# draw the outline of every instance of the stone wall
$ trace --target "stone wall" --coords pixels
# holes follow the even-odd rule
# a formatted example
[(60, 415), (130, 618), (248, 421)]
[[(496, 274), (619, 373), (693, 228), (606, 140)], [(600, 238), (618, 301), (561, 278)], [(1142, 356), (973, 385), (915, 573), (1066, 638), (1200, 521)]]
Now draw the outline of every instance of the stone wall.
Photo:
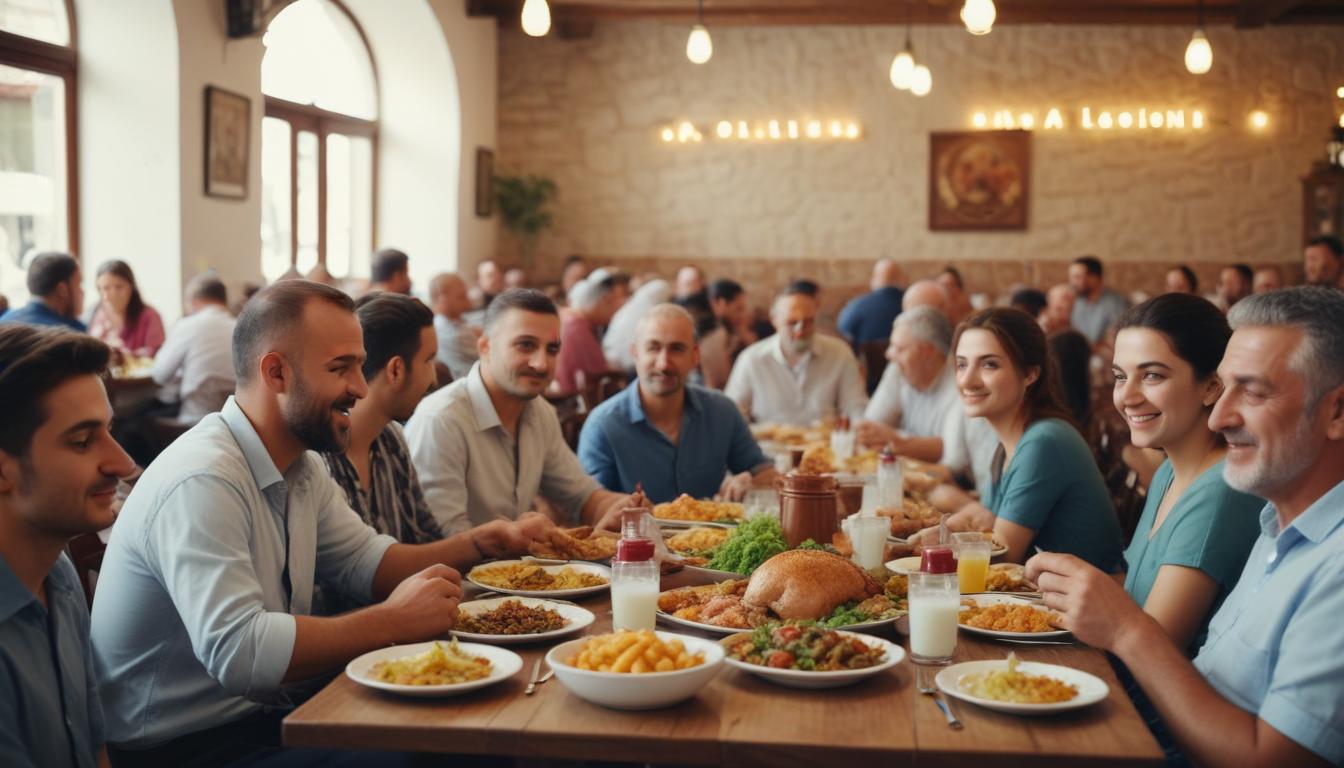
[[(1182, 57), (1190, 30), (1172, 27), (1003, 26), (981, 39), (951, 27), (914, 30), (915, 55), (933, 70), (933, 93), (922, 99), (892, 89), (886, 73), (904, 33), (892, 27), (728, 28), (713, 30), (714, 58), (699, 68), (684, 58), (686, 30), (677, 24), (599, 24), (590, 40), (531, 39), (507, 26), (500, 31), (498, 166), (501, 171), (543, 174), (557, 181), (556, 227), (540, 240), (538, 275), (554, 274), (562, 256), (575, 251), (637, 270), (695, 262), (767, 292), (791, 276), (808, 275), (848, 293), (865, 284), (869, 261), (882, 255), (906, 261), (917, 276), (949, 261), (965, 268), (973, 288), (992, 292), (1018, 281), (1044, 284), (1062, 277), (1068, 259), (1094, 252), (1111, 266), (1112, 282), (1126, 289), (1158, 289), (1167, 264), (1183, 261), (1198, 265), (1210, 287), (1218, 262), (1294, 262), (1301, 255), (1301, 177), (1320, 156), (1341, 107), (1334, 90), (1344, 84), (1344, 36), (1336, 29), (1209, 30), (1216, 58), (1213, 72), (1199, 78), (1185, 72)], [(1033, 111), (1039, 121), (1056, 105), (1069, 123), (1064, 130), (1033, 132), (1029, 226), (1025, 232), (947, 233), (927, 230), (927, 162), (930, 131), (969, 129), (975, 111)], [(814, 117), (852, 119), (862, 124), (862, 138), (852, 142), (719, 142), (711, 129), (720, 120)], [(1202, 109), (1210, 124), (1200, 131), (1082, 130), (1076, 117), (1084, 105), (1094, 110)], [(659, 129), (683, 119), (699, 125), (706, 139), (698, 144), (664, 143)], [(1269, 127), (1255, 131), (1246, 118), (1256, 108), (1269, 113)], [(505, 260), (515, 256), (512, 238), (503, 235), (499, 247)]]

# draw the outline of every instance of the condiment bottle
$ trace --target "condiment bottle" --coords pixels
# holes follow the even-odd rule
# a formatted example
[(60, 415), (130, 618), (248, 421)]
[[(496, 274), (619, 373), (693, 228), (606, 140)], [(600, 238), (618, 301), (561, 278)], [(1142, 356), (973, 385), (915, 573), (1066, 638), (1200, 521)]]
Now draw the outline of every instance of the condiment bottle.
[(901, 508), (903, 504), (904, 489), (902, 468), (898, 457), (889, 443), (883, 449), (879, 456), (877, 472), (878, 497), (878, 506), (885, 508)]
[(655, 626), (660, 572), (653, 541), (643, 535), (642, 524), (645, 510), (636, 508), (622, 512), (622, 535), (617, 544), (617, 552), (612, 565), (612, 577), (610, 587), (613, 616), (613, 629), (618, 630), (653, 630)]

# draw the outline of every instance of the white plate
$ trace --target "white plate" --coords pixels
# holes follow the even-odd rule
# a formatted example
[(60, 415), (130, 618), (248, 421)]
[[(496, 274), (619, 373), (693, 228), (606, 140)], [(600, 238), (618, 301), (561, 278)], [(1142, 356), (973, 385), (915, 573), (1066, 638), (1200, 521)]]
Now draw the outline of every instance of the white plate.
[[(656, 614), (658, 619), (674, 624), (704, 632), (727, 635), (752, 631), (748, 629), (723, 627), (694, 621), (678, 617), (660, 610)], [(893, 624), (900, 616), (891, 618), (849, 625), (839, 628), (844, 631), (866, 631)]]
[(660, 527), (675, 528), (712, 527), (718, 528), (733, 529), (739, 525), (738, 521), (725, 522), (713, 521), (705, 521), (683, 520), (653, 517)]
[(746, 575), (737, 573), (712, 569), (698, 566), (684, 565), (683, 568), (686, 573), (693, 574), (706, 578), (711, 578), (716, 581), (720, 581), (732, 579), (743, 579), (748, 577)]
[[(563, 565), (543, 565), (520, 560), (501, 560), (482, 564), (475, 567), (467, 574), (467, 580), (485, 590), (513, 596), (546, 598), (551, 597), (569, 597), (586, 595), (608, 590), (611, 578), (611, 569), (607, 566), (581, 561), (572, 561)], [(582, 572), (601, 576), (606, 579), (607, 583), (595, 586), (575, 589), (549, 590), (516, 590), (493, 586), (477, 581), (474, 577), (478, 570), (513, 564), (538, 565), (549, 573), (555, 573), (566, 567)]]
[(453, 630), (452, 634), (462, 640), (490, 643), (500, 645), (522, 644), (547, 641), (564, 637), (580, 632), (594, 622), (596, 617), (592, 612), (578, 606), (535, 598), (506, 597), (470, 601), (459, 605), (459, 615), (476, 615), (493, 610), (507, 600), (516, 600), (529, 607), (551, 609), (570, 622), (560, 629), (542, 633), (509, 635), (493, 634), (482, 634)]
[(692, 697), (717, 674), (726, 654), (716, 641), (659, 631), (656, 635), (663, 641), (680, 640), (688, 653), (703, 653), (706, 660), (703, 664), (683, 670), (637, 674), (589, 671), (570, 666), (566, 661), (576, 654), (589, 638), (572, 640), (554, 647), (546, 655), (546, 662), (555, 673), (557, 680), (577, 696), (598, 705), (621, 710), (644, 710), (670, 706)]
[(852, 684), (890, 669), (904, 659), (905, 652), (902, 647), (884, 639), (842, 631), (841, 634), (855, 637), (869, 647), (880, 646), (885, 650), (886, 656), (882, 662), (872, 667), (851, 670), (829, 671), (812, 671), (775, 668), (752, 664), (733, 658), (730, 654), (725, 657), (726, 664), (783, 686), (804, 689), (819, 689), (839, 687)]
[[(1070, 634), (1067, 630), (1055, 630), (1047, 632), (1013, 632), (990, 630), (973, 627), (959, 623), (959, 630), (993, 638), (1024, 639), (1044, 639), (1064, 637)], [(1030, 600), (1005, 593), (980, 593), (973, 595), (965, 595), (963, 599), (972, 601), (979, 607), (997, 604), (1007, 604), (1012, 605), (1023, 604), (1042, 608)]]
[(1047, 704), (1034, 704), (1006, 702), (983, 698), (972, 695), (961, 688), (965, 676), (1006, 669), (1006, 660), (982, 660), (961, 663), (946, 667), (938, 673), (935, 679), (937, 685), (947, 695), (997, 711), (1013, 714), (1030, 715), (1044, 715), (1086, 707), (1103, 700), (1109, 695), (1109, 688), (1104, 681), (1091, 674), (1065, 666), (1034, 662), (1020, 662), (1018, 670), (1023, 673), (1048, 676), (1076, 687), (1079, 693), (1070, 701)]
[(921, 556), (911, 556), (886, 562), (885, 567), (894, 573), (908, 575), (918, 573), (922, 560)]
[(365, 653), (349, 663), (346, 668), (346, 675), (355, 682), (368, 687), (414, 697), (436, 697), (456, 695), (495, 684), (515, 675), (523, 666), (522, 658), (508, 650), (487, 645), (471, 643), (459, 643), (459, 649), (467, 654), (488, 659), (491, 663), (491, 671), (487, 677), (469, 682), (446, 685), (404, 685), (384, 682), (372, 677), (372, 667), (378, 663), (416, 655), (431, 649), (433, 642), (394, 646)]

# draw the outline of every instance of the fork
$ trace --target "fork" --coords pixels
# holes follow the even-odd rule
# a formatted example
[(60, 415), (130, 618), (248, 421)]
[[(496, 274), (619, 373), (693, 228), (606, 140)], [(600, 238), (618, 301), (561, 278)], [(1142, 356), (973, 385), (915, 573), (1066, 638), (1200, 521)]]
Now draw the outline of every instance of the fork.
[(949, 704), (939, 691), (935, 690), (927, 693), (932, 696), (932, 698), (944, 715), (950, 728), (954, 730), (962, 730), (964, 726), (962, 722), (953, 714)]

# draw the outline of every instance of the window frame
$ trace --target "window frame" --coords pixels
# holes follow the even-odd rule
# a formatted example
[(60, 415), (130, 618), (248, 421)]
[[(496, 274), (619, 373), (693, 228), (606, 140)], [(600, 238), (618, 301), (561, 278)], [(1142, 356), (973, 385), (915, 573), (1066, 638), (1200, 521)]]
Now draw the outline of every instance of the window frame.
[(69, 44), (64, 46), (0, 30), (0, 64), (62, 78), (64, 91), (66, 188), (67, 251), (80, 261), (80, 225), (78, 147), (78, 28), (73, 0), (64, 0), (69, 38)]
[[(377, 241), (378, 219), (379, 118), (364, 119), (264, 94), (264, 117), (282, 120), (289, 124), (290, 269), (297, 272), (298, 246), (298, 133), (313, 132), (318, 139), (317, 214), (317, 264), (325, 268), (327, 263), (327, 137), (332, 133), (367, 138), (370, 142), (371, 168), (371, 211), (369, 252), (373, 250)], [(343, 13), (354, 27), (367, 55), (372, 72), (375, 103), (381, 105), (380, 83), (377, 63), (365, 32), (355, 17), (341, 0), (322, 0), (333, 5)], [(344, 275), (339, 279), (347, 279), (351, 275)]]

